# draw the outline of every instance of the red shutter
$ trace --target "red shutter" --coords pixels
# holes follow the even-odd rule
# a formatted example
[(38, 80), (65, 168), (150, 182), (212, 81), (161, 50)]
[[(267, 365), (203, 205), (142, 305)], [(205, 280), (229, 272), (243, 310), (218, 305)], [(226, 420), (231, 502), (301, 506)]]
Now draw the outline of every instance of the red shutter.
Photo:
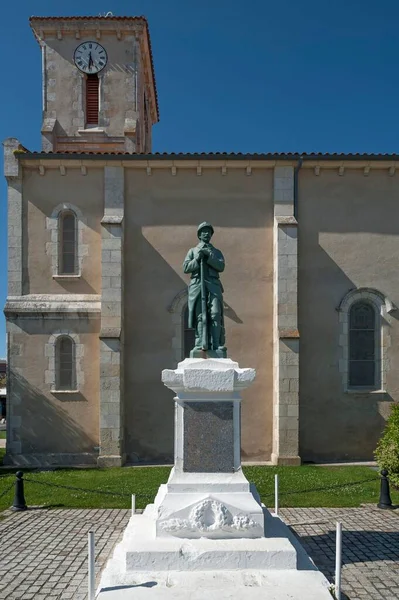
[(99, 101), (99, 80), (97, 74), (88, 74), (86, 82), (86, 121), (87, 125), (98, 125)]

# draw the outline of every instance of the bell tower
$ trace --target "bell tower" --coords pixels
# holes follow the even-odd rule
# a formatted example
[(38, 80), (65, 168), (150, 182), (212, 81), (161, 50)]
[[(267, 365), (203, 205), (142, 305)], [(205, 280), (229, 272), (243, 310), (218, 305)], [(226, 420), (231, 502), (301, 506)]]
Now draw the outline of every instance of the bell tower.
[(30, 17), (30, 25), (41, 48), (42, 60), (43, 121), (42, 126), (42, 150), (49, 152), (111, 152), (150, 153), (152, 148), (151, 133), (153, 125), (159, 121), (156, 88), (148, 24), (144, 17), (120, 17), (107, 15), (94, 17)]

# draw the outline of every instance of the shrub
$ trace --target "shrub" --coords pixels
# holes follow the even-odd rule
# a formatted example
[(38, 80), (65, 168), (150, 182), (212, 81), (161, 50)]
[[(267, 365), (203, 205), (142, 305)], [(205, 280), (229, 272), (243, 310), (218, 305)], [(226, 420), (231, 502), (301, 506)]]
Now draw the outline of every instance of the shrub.
[(399, 404), (396, 403), (391, 405), (391, 412), (386, 425), (385, 429), (374, 453), (375, 457), (380, 469), (387, 469), (391, 481), (395, 486), (399, 487)]

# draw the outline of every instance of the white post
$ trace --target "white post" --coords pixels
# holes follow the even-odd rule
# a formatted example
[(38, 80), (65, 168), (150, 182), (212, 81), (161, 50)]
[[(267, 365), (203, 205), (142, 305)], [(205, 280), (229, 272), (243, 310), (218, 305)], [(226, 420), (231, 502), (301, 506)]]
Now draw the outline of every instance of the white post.
[(278, 515), (279, 505), (279, 481), (278, 474), (275, 474), (275, 514)]
[(132, 514), (133, 515), (135, 514), (136, 504), (135, 498), (135, 494), (132, 494), (132, 504), (131, 508)]
[(88, 600), (95, 600), (95, 545), (94, 532), (90, 531), (88, 534)]
[(342, 552), (342, 523), (338, 522), (336, 524), (336, 553), (335, 576), (335, 595), (337, 600), (341, 600), (341, 566), (342, 558), (341, 560)]

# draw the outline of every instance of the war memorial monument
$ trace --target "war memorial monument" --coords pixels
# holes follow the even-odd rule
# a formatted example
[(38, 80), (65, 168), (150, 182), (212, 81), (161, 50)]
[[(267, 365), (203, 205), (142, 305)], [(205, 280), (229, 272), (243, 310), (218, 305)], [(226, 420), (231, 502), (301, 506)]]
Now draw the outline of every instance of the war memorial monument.
[(121, 600), (125, 598), (140, 598), (206, 600), (210, 599), (331, 600), (328, 581), (316, 568), (286, 525), (263, 505), (254, 485), (248, 482), (241, 468), (240, 449), (240, 426), (241, 392), (251, 385), (255, 378), (255, 369), (240, 368), (237, 362), (227, 357), (223, 320), (223, 288), (219, 277), (225, 267), (224, 254), (210, 243), (214, 230), (210, 223), (204, 222), (198, 228), (199, 244), (189, 250), (183, 265), (184, 272), (191, 275), (189, 287), (189, 320), (195, 331), (195, 345), (190, 354), (175, 370), (165, 369), (162, 373), (162, 382), (175, 393), (175, 452), (174, 465), (167, 483), (160, 486), (154, 503), (147, 506), (142, 514), (132, 514), (121, 541), (117, 546), (102, 575), (99, 590), (99, 600)]

